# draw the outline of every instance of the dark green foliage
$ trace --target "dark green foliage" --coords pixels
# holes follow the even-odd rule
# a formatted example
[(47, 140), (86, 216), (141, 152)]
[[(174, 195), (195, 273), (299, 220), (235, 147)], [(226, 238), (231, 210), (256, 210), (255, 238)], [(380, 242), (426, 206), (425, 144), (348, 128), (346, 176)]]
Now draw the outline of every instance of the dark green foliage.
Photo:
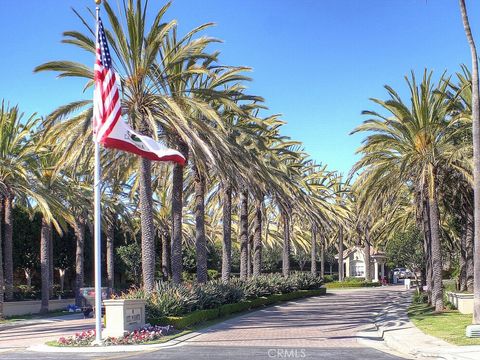
[(377, 282), (356, 281), (343, 281), (341, 282), (331, 282), (326, 284), (327, 289), (328, 288), (346, 288), (365, 287), (376, 287), (381, 286), (381, 284)]
[(213, 269), (209, 269), (207, 270), (208, 276), (208, 280), (216, 280), (220, 278), (220, 274), (219, 271)]
[(419, 270), (423, 264), (424, 261), (423, 256), (423, 241), (422, 236), (418, 230), (414, 229), (410, 229), (402, 233), (395, 234), (391, 240), (387, 242), (386, 248), (387, 262), (387, 266), (392, 269), (396, 267), (406, 267), (413, 271)]
[(281, 270), (281, 249), (277, 247), (274, 248), (266, 247), (263, 252), (262, 255), (262, 271), (267, 272), (265, 273), (280, 272)]
[(428, 303), (428, 294), (424, 292), (415, 292), (414, 296), (413, 297), (413, 303), (418, 304)]
[(126, 273), (130, 280), (131, 280), (135, 283), (140, 283), (141, 267), (141, 248), (139, 244), (133, 241), (131, 244), (118, 247), (117, 249), (117, 253), (122, 261), (126, 268)]
[(328, 282), (338, 281), (338, 275), (325, 275), (323, 279), (324, 281), (324, 283), (330, 283)]

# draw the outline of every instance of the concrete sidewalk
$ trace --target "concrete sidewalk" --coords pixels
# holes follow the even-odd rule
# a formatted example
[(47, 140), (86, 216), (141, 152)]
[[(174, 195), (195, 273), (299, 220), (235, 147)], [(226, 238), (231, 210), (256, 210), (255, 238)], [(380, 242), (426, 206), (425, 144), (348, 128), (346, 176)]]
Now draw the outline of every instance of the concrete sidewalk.
[(34, 344), (40, 344), (50, 340), (56, 340), (62, 336), (72, 335), (78, 332), (94, 328), (94, 319), (84, 319), (83, 314), (74, 314), (47, 318), (27, 320), (4, 324), (0, 328), (0, 353), (6, 351), (17, 349), (25, 349)]
[(480, 360), (480, 346), (458, 346), (450, 344), (442, 340), (426, 334), (417, 328), (408, 318), (407, 311), (412, 299), (412, 291), (406, 291), (404, 292), (399, 292), (396, 300), (388, 306), (385, 309), (377, 318), (375, 323), (379, 337), (383, 338), (385, 344), (392, 349), (400, 353), (418, 358), (428, 358), (452, 360)]

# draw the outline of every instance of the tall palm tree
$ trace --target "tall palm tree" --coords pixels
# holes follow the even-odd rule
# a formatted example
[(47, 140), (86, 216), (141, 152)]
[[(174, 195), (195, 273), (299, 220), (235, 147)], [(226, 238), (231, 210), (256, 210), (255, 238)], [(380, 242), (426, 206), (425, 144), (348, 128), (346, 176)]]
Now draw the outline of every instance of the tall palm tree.
[[(163, 93), (156, 79), (165, 78), (163, 68), (174, 68), (186, 58), (190, 59), (208, 45), (209, 40), (193, 41), (186, 45), (180, 42), (174, 51), (160, 55), (171, 30), (177, 25), (175, 21), (164, 23), (163, 18), (170, 4), (165, 5), (155, 14), (152, 24), (148, 27), (147, 4), (130, 0), (123, 3), (122, 18), (117, 17), (108, 1), (104, 1), (105, 9), (113, 31), (106, 32), (114, 57), (115, 69), (122, 84), (122, 108), (130, 123), (134, 128), (157, 139), (160, 134), (159, 125), (168, 133), (173, 133), (172, 127), (187, 138), (190, 134), (186, 134), (183, 128), (179, 128), (178, 119), (182, 119), (186, 124), (181, 108), (167, 97), (172, 95)], [(142, 228), (142, 271), (145, 290), (153, 290), (155, 277), (155, 255), (153, 207), (151, 184), (151, 162), (142, 158), (138, 163), (140, 206), (140, 213)], [(36, 67), (35, 71), (60, 71), (60, 77), (75, 76), (88, 79), (87, 87), (92, 85), (93, 73), (91, 67), (69, 61), (54, 61)], [(72, 44), (90, 52), (95, 53), (95, 43), (92, 37), (94, 33), (88, 25), (88, 21), (79, 15), (82, 22), (86, 25), (88, 33), (84, 34), (76, 31), (65, 32), (65, 43)], [(55, 111), (50, 118), (52, 121), (59, 120), (82, 108), (89, 107), (74, 118), (74, 120), (88, 122), (91, 116), (91, 101), (77, 101), (62, 107)], [(173, 258), (178, 257), (178, 249), (173, 245), (172, 250)], [(173, 203), (174, 211), (180, 211), (178, 201)], [(189, 33), (186, 39), (191, 39), (193, 33)], [(176, 281), (179, 274), (175, 272), (174, 281)], [(159, 72), (159, 62), (162, 68)], [(179, 218), (174, 216), (174, 222)]]
[(364, 156), (354, 167), (353, 172), (364, 170), (360, 175), (366, 183), (366, 192), (371, 196), (375, 196), (373, 188), (380, 192), (394, 184), (405, 184), (412, 183), (418, 188), (419, 202), (424, 201), (429, 212), (422, 214), (422, 218), (428, 222), (429, 236), (431, 240), (432, 278), (432, 301), (437, 311), (443, 310), (442, 281), (442, 262), (440, 242), (440, 221), (438, 191), (441, 174), (456, 158), (458, 154), (451, 140), (454, 133), (451, 129), (453, 123), (448, 121), (452, 106), (447, 95), (448, 80), (441, 78), (435, 87), (431, 80), (432, 74), (425, 71), (421, 84), (417, 84), (414, 74), (407, 81), (411, 96), (411, 105), (407, 106), (392, 88), (385, 86), (391, 98), (387, 101), (372, 100), (390, 113), (391, 117), (386, 117), (376, 112), (368, 111), (363, 113), (374, 117), (357, 128), (354, 132), (369, 132), (359, 152)]
[(31, 194), (29, 179), (29, 174), (33, 149), (30, 143), (33, 131), (37, 125), (39, 120), (35, 114), (25, 119), (24, 118), (18, 107), (9, 107), (3, 100), (0, 107), (0, 191), (2, 199), (3, 213), (5, 226), (3, 239), (4, 253), (3, 261), (5, 270), (4, 274), (5, 294), (5, 299), (8, 300), (12, 299), (13, 291), (13, 258), (12, 253), (13, 245), (12, 241), (13, 229), (12, 207), (15, 197), (23, 197)]
[[(473, 175), (474, 179), (473, 183), (474, 195), (474, 250), (476, 259), (480, 259), (480, 111), (479, 86), (478, 59), (476, 47), (471, 30), (465, 4), (465, 0), (459, 0), (463, 23), (466, 36), (471, 50), (472, 66), (472, 123), (473, 145)], [(474, 303), (473, 324), (480, 324), (480, 275), (480, 261), (474, 261)]]
[(53, 261), (51, 248), (54, 227), (61, 236), (67, 223), (72, 223), (72, 215), (66, 208), (66, 204), (61, 202), (65, 197), (68, 186), (62, 174), (56, 172), (59, 157), (58, 153), (53, 152), (51, 148), (42, 146), (38, 138), (34, 141), (39, 145), (35, 148), (37, 153), (35, 158), (36, 168), (31, 171), (32, 180), (30, 185), (36, 194), (40, 194), (41, 198), (37, 195), (32, 202), (26, 199), (26, 205), (30, 208), (32, 212), (39, 212), (42, 216), (40, 240), (41, 284), (41, 289), (42, 299), (40, 313), (49, 311), (49, 299), (51, 296), (51, 269), (50, 265)]

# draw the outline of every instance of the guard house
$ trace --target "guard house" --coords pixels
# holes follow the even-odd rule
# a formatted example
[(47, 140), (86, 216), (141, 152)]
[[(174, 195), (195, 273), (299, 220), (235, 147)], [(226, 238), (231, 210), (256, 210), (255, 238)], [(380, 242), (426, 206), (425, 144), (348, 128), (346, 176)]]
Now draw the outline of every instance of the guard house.
[[(357, 246), (346, 249), (343, 253), (343, 264), (345, 277), (365, 277), (365, 257), (364, 248)], [(381, 280), (385, 275), (385, 269), (386, 255), (382, 252), (375, 251), (371, 248), (372, 250), (370, 254), (370, 274), (372, 281), (377, 282)], [(338, 260), (338, 254), (334, 257)]]

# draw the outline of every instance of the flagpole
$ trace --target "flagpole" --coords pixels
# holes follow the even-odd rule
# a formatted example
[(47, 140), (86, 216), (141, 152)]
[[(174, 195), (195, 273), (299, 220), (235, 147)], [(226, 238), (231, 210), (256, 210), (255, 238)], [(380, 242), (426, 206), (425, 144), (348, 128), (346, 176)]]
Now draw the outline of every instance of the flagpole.
[[(94, 168), (94, 247), (95, 275), (95, 345), (102, 345), (102, 303), (101, 280), (101, 208), (100, 204), (101, 196), (101, 180), (100, 157), (100, 145), (97, 139), (95, 139)], [(98, 25), (101, 0), (95, 0), (96, 4), (96, 9), (97, 37), (98, 35)]]

